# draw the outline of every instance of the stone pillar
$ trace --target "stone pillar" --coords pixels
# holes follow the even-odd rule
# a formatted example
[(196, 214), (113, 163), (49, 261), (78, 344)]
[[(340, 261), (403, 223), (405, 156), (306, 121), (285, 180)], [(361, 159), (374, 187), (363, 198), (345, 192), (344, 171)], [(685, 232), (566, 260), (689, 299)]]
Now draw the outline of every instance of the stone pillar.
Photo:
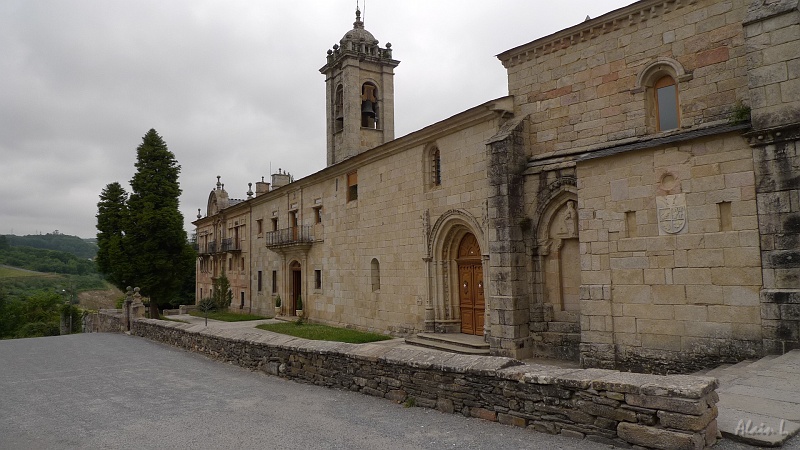
[(755, 166), (757, 202), (763, 274), (763, 287), (761, 293), (761, 312), (764, 349), (766, 353), (781, 354), (800, 347), (800, 13), (799, 0), (753, 0), (744, 23), (747, 54), (752, 130), (747, 136), (753, 151)]
[(486, 294), (489, 312), (488, 339), (492, 354), (520, 358), (532, 356), (532, 341), (529, 328), (529, 315), (530, 296), (526, 265), (526, 250), (522, 227), (524, 216), (524, 204), (523, 175), (527, 162), (523, 138), (525, 117), (511, 119), (505, 123), (497, 134), (487, 142), (489, 191), (488, 196), (489, 285)]
[(143, 303), (142, 298), (140, 294), (140, 287), (133, 288), (133, 300), (130, 307), (130, 319), (133, 320), (145, 317), (145, 306)]
[(126, 289), (126, 295), (125, 299), (123, 303), (123, 325), (124, 329), (121, 331), (130, 331), (131, 325), (131, 306), (133, 302), (133, 289), (130, 285)]

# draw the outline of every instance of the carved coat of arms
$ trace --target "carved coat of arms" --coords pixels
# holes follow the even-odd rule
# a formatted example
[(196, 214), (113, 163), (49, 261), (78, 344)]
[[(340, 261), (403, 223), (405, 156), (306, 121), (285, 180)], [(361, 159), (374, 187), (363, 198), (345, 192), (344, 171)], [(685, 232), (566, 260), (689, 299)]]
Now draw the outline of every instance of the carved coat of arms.
[(687, 217), (687, 213), (685, 193), (670, 195), (656, 197), (659, 231), (659, 235), (672, 234), (676, 234), (680, 233), (686, 229)]

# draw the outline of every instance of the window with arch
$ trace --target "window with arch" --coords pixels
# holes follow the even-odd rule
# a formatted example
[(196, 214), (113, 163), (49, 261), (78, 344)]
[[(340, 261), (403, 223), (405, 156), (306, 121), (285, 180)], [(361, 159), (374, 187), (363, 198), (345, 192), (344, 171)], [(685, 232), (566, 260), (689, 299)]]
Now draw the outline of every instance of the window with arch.
[(633, 93), (644, 93), (646, 124), (647, 133), (661, 132), (679, 129), (681, 125), (681, 111), (679, 83), (691, 80), (692, 76), (691, 72), (686, 72), (679, 61), (667, 57), (659, 57), (644, 66), (637, 77), (636, 84)]
[(372, 291), (376, 292), (380, 290), (380, 264), (377, 258), (373, 258), (371, 262), (371, 281)]
[(435, 146), (430, 153), (430, 171), (431, 186), (441, 186), (441, 159), (440, 150)]
[(377, 88), (373, 83), (367, 82), (362, 85), (361, 94), (361, 125), (363, 128), (378, 129), (378, 97)]
[(653, 88), (653, 92), (655, 104), (655, 111), (656, 115), (655, 120), (658, 131), (667, 131), (679, 128), (679, 117), (677, 85), (674, 78), (669, 75), (664, 75), (655, 82)]
[(343, 130), (344, 119), (343, 96), (343, 85), (338, 85), (335, 92), (334, 101), (334, 132), (338, 132)]

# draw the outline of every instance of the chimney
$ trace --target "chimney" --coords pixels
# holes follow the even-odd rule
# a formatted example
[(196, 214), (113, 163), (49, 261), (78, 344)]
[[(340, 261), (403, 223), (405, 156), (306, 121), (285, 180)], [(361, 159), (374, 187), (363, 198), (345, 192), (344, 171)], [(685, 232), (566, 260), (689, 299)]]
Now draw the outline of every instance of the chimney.
[(291, 176), (288, 172), (283, 171), (279, 168), (278, 172), (272, 175), (272, 189), (274, 190), (289, 184), (291, 181)]
[(269, 192), (270, 188), (270, 183), (264, 181), (264, 177), (262, 177), (261, 181), (256, 182), (256, 197), (262, 194)]

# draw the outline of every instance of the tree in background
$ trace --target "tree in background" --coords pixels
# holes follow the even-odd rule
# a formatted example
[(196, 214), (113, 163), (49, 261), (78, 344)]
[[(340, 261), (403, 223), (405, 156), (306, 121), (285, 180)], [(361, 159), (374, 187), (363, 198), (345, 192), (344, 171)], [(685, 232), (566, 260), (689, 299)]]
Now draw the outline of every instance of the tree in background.
[(97, 238), (98, 250), (96, 260), (98, 270), (106, 275), (107, 279), (119, 289), (124, 291), (126, 287), (125, 279), (130, 279), (130, 271), (128, 267), (128, 260), (122, 247), (125, 228), (128, 214), (127, 205), (128, 195), (124, 188), (117, 181), (107, 185), (101, 193), (98, 205), (97, 224)]
[[(178, 180), (180, 167), (173, 153), (169, 151), (166, 144), (155, 130), (151, 129), (147, 132), (137, 150), (136, 172), (130, 182), (131, 192), (126, 203), (127, 214), (124, 221), (121, 243), (121, 254), (126, 262), (123, 266), (109, 269), (114, 273), (109, 275), (129, 285), (140, 287), (143, 295), (150, 298), (151, 317), (158, 317), (159, 309), (165, 306), (178, 303), (182, 285), (187, 274), (194, 271), (196, 254), (187, 240), (183, 216), (179, 209), (179, 197), (181, 193)], [(100, 224), (98, 216), (98, 230)]]

